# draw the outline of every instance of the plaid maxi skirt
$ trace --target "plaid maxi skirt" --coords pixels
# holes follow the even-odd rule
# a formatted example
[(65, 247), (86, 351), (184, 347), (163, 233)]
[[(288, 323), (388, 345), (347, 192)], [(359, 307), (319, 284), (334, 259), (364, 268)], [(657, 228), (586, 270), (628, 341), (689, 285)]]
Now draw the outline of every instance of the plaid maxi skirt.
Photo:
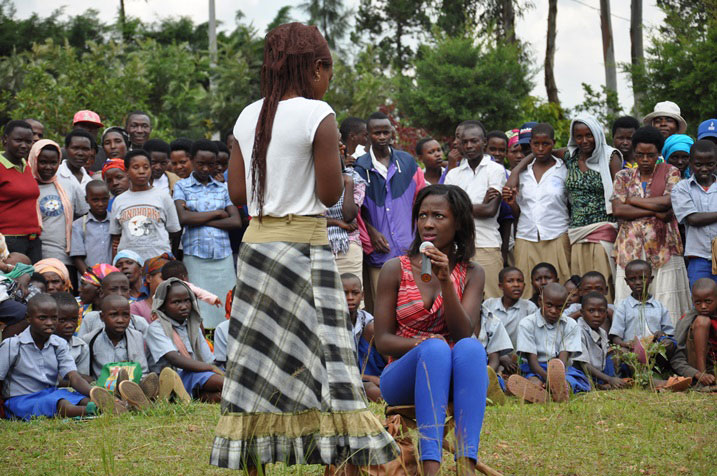
[(269, 243), (243, 243), (238, 261), (237, 282), (229, 330), (226, 374), (222, 393), (221, 416), (216, 429), (210, 461), (212, 465), (234, 469), (245, 469), (269, 463), (302, 464), (340, 464), (346, 462), (358, 465), (374, 465), (393, 460), (398, 454), (398, 447), (377, 418), (370, 412), (357, 365), (347, 306), (334, 259), (329, 247), (298, 243), (273, 242)]

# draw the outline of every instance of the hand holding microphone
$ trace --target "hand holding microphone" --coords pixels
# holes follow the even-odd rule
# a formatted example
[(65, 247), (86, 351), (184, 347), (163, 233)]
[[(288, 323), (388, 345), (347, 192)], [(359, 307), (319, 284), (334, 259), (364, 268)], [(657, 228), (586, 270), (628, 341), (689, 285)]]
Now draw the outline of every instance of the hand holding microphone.
[(433, 243), (428, 241), (424, 241), (419, 247), (419, 251), (422, 255), (421, 276), (421, 280), (424, 282), (428, 282), (432, 279), (431, 259), (426, 253), (426, 249), (434, 247)]
[(449, 258), (435, 246), (432, 242), (425, 241), (419, 246), (419, 251), (422, 255), (421, 270), (421, 281), (426, 282), (430, 282), (434, 274), (440, 282), (450, 280), (450, 271)]

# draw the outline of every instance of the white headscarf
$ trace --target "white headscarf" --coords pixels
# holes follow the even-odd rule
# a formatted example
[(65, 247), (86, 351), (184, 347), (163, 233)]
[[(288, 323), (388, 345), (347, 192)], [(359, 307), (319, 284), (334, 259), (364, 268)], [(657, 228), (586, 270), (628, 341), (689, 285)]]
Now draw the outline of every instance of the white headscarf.
[(573, 136), (573, 127), (576, 122), (585, 124), (590, 130), (595, 140), (595, 148), (591, 156), (586, 160), (586, 164), (589, 169), (600, 173), (603, 185), (604, 192), (605, 206), (607, 214), (612, 214), (611, 198), (613, 193), (613, 181), (610, 170), (610, 160), (613, 153), (616, 152), (621, 155), (619, 151), (607, 144), (603, 129), (594, 116), (583, 112), (571, 121), (570, 130), (570, 137), (567, 145), (571, 157), (578, 148), (578, 146)]

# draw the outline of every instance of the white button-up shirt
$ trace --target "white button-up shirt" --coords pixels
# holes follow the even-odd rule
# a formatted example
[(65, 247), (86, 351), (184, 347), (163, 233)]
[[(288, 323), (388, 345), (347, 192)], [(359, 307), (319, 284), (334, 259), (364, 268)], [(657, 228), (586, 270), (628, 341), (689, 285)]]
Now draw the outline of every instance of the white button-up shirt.
[[(471, 199), (472, 204), (482, 204), (487, 192), (491, 187), (501, 191), (506, 182), (506, 173), (504, 167), (493, 161), (489, 155), (484, 155), (479, 165), (473, 170), (465, 159), (458, 166), (447, 173), (444, 183), (448, 185), (455, 185), (463, 189)], [(475, 230), (475, 244), (477, 248), (500, 248), (502, 243), (497, 218), (499, 213), (499, 209), (493, 217), (474, 218)]]
[[(63, 188), (67, 189), (66, 184), (70, 187), (75, 186), (81, 186), (82, 196), (84, 198), (85, 187), (92, 179), (83, 166), (81, 169), (82, 175), (82, 181), (79, 183), (68, 166), (65, 159), (60, 164), (57, 171), (58, 179), (63, 187)], [(73, 184), (75, 185), (68, 185)]]
[(562, 234), (567, 232), (569, 220), (568, 200), (565, 188), (565, 182), (567, 174), (567, 168), (561, 159), (554, 157), (556, 164), (546, 171), (538, 183), (533, 172), (533, 167), (535, 160), (520, 175), (520, 182), (517, 200), (521, 213), (518, 221), (516, 237), (525, 240), (535, 242), (555, 239)]

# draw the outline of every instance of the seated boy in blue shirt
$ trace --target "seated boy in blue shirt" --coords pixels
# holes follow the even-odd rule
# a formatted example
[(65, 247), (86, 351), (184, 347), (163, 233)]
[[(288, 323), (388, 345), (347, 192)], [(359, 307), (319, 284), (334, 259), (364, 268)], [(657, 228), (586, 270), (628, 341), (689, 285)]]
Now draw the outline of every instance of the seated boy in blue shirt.
[(577, 322), (581, 332), (581, 343), (582, 351), (574, 358), (575, 362), (581, 364), (585, 374), (592, 379), (597, 386), (602, 389), (611, 389), (624, 388), (627, 382), (616, 377), (612, 358), (609, 354), (610, 349), (607, 332), (602, 326), (607, 317), (607, 299), (600, 291), (593, 291), (582, 297), (581, 317), (578, 318)]
[[(64, 417), (76, 417), (96, 414), (98, 409), (102, 411), (114, 411), (115, 407), (114, 399), (106, 390), (99, 387), (92, 387), (78, 374), (66, 341), (53, 334), (57, 325), (58, 306), (53, 297), (46, 294), (40, 294), (29, 301), (27, 308), (27, 319), (30, 326), (21, 333), (0, 343), (0, 380), (2, 384), (2, 393), (9, 416), (25, 420), (38, 416), (52, 417), (57, 414)], [(67, 379), (75, 392), (55, 387), (59, 378)]]
[[(107, 274), (102, 280), (100, 290), (100, 298), (103, 299), (107, 296), (112, 295), (120, 295), (130, 300), (130, 286), (129, 281), (125, 274), (118, 271)], [(91, 311), (86, 314), (82, 320), (78, 333), (82, 339), (88, 342), (86, 336), (95, 330), (104, 326), (99, 311)], [(129, 327), (138, 330), (145, 336), (149, 325), (146, 319), (140, 316), (131, 314)]]
[[(158, 317), (149, 327), (146, 337), (146, 341), (149, 352), (150, 369), (160, 373), (160, 397), (167, 396), (167, 390), (164, 384), (167, 373), (163, 370), (168, 367), (175, 368), (185, 390), (191, 396), (207, 402), (220, 402), (224, 380), (223, 372), (213, 364), (214, 358), (203, 335), (196, 297), (187, 284), (176, 278), (170, 278), (157, 287), (153, 301), (153, 313)], [(175, 386), (173, 389), (181, 399), (181, 394)]]
[(357, 276), (351, 273), (343, 273), (341, 279), (348, 306), (350, 318), (352, 323), (357, 355), (357, 361), (366, 393), (371, 401), (381, 401), (380, 384), (380, 376), (386, 365), (386, 359), (378, 352), (373, 344), (374, 330), (374, 317), (366, 311), (359, 308), (364, 295), (361, 282)]
[[(578, 289), (578, 302), (572, 304), (565, 309), (563, 313), (577, 320), (582, 314), (582, 298), (588, 294), (594, 292), (598, 292), (607, 297), (608, 295), (608, 287), (607, 282), (603, 274), (598, 271), (589, 271), (582, 276)], [(611, 327), (614, 311), (614, 306), (608, 303), (607, 314), (602, 327), (607, 333)]]
[(633, 260), (625, 267), (625, 280), (633, 293), (616, 305), (609, 334), (611, 342), (629, 351), (634, 350), (635, 338), (639, 340), (650, 338), (655, 341), (663, 342), (669, 355), (677, 347), (673, 337), (674, 329), (668, 309), (661, 303), (648, 293), (648, 289), (653, 279), (651, 264), (643, 260)]
[[(78, 372), (85, 380), (91, 383), (93, 380), (90, 376), (89, 360), (90, 360), (89, 350), (85, 341), (74, 334), (77, 328), (79, 317), (79, 306), (75, 298), (70, 293), (64, 292), (52, 294), (58, 306), (58, 322), (54, 333), (66, 341), (69, 347), (70, 354), (74, 361)], [(70, 386), (67, 381), (61, 380), (59, 386), (64, 387)]]
[(508, 381), (508, 390), (513, 394), (527, 401), (538, 402), (546, 402), (548, 395), (544, 388), (546, 382), (553, 401), (562, 402), (568, 400), (570, 389), (574, 393), (590, 390), (590, 385), (583, 372), (571, 366), (572, 357), (582, 350), (579, 330), (576, 321), (562, 314), (568, 295), (567, 289), (559, 283), (550, 283), (544, 287), (541, 295), (542, 305), (540, 310), (522, 320), (519, 325), (517, 350), (527, 362), (522, 363), (520, 369), (524, 376), (512, 375)]

